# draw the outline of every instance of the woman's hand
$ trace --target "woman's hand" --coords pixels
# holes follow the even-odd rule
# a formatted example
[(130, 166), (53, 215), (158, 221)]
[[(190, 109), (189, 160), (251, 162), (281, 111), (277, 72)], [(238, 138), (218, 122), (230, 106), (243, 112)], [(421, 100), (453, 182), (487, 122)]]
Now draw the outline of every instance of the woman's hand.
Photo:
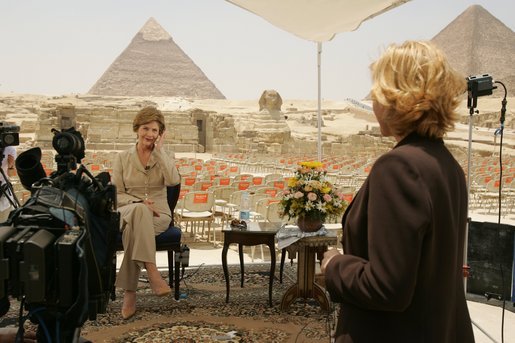
[(155, 144), (156, 149), (160, 150), (162, 147), (164, 143), (164, 139), (166, 132), (167, 131), (163, 131), (163, 132), (156, 140), (156, 146)]
[(154, 205), (154, 201), (150, 199), (146, 199), (142, 202), (152, 211), (154, 217), (160, 217), (160, 215), (158, 211), (157, 211), (153, 205)]
[(324, 257), (321, 263), (321, 271), (324, 275), (325, 274), (325, 270), (328, 264), (333, 257), (340, 255), (343, 255), (336, 249), (330, 249), (324, 253)]

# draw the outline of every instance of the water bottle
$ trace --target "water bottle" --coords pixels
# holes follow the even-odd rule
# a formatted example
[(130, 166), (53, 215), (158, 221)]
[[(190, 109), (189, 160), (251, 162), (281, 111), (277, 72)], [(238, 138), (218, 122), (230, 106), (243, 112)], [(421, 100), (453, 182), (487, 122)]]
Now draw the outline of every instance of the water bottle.
[(242, 221), (248, 222), (250, 219), (250, 196), (248, 192), (243, 192), (241, 196), (240, 205), (240, 210), (239, 215), (240, 213), (240, 218), (238, 218)]

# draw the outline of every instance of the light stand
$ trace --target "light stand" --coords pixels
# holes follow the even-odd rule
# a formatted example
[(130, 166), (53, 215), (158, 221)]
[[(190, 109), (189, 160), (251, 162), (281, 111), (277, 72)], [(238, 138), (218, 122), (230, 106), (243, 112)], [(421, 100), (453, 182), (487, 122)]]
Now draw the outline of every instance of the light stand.
[(471, 163), (472, 141), (472, 137), (473, 115), (477, 107), (477, 100), (478, 96), (491, 95), (494, 88), (492, 77), (488, 74), (483, 74), (481, 75), (471, 76), (467, 77), (468, 91), (467, 107), (469, 108), (469, 126), (468, 149), (467, 181), (467, 224), (464, 237), (463, 265), (464, 287), (465, 295), (467, 291), (467, 278), (469, 274), (468, 257), (467, 259), (468, 249), (468, 233), (471, 220), (469, 202), (470, 204), (471, 176)]

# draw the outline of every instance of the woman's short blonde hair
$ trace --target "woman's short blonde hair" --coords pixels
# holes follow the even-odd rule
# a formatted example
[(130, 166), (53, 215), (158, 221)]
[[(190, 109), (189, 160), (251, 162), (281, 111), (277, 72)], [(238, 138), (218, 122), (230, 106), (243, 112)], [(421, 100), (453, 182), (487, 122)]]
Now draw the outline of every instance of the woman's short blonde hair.
[(155, 121), (159, 124), (159, 133), (160, 135), (164, 132), (165, 128), (165, 121), (162, 112), (153, 106), (147, 106), (140, 110), (137, 114), (133, 121), (133, 131), (136, 132), (142, 124), (143, 125)]
[(454, 128), (454, 124), (459, 118), (456, 108), (460, 102), (460, 96), (465, 92), (467, 87), (465, 77), (461, 75), (450, 66), (443, 52), (430, 42), (407, 41), (401, 45), (391, 45), (379, 59), (371, 65), (373, 85), (371, 92), (372, 99), (385, 107), (386, 114), (384, 120), (394, 135), (402, 136), (414, 131), (423, 136), (441, 138), (447, 132)]

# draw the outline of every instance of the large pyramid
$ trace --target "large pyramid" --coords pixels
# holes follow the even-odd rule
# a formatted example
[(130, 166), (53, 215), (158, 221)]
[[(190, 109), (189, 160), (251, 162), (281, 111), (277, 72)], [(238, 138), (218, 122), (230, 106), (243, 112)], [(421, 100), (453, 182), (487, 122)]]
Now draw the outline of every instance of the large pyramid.
[(202, 71), (175, 43), (171, 37), (159, 24), (154, 18), (150, 18), (135, 36), (127, 47), (89, 91), (90, 94), (103, 95), (132, 96), (154, 96), (183, 97), (201, 99), (225, 99), (225, 97), (207, 77)]
[[(474, 5), (469, 7), (432, 39), (447, 55), (451, 65), (466, 76), (488, 73), (496, 80), (503, 82), (508, 90), (508, 96), (513, 96), (515, 92), (515, 50), (515, 33), (500, 21), (479, 5)], [(498, 89), (494, 92), (494, 96), (504, 96), (504, 92), (499, 84)]]

